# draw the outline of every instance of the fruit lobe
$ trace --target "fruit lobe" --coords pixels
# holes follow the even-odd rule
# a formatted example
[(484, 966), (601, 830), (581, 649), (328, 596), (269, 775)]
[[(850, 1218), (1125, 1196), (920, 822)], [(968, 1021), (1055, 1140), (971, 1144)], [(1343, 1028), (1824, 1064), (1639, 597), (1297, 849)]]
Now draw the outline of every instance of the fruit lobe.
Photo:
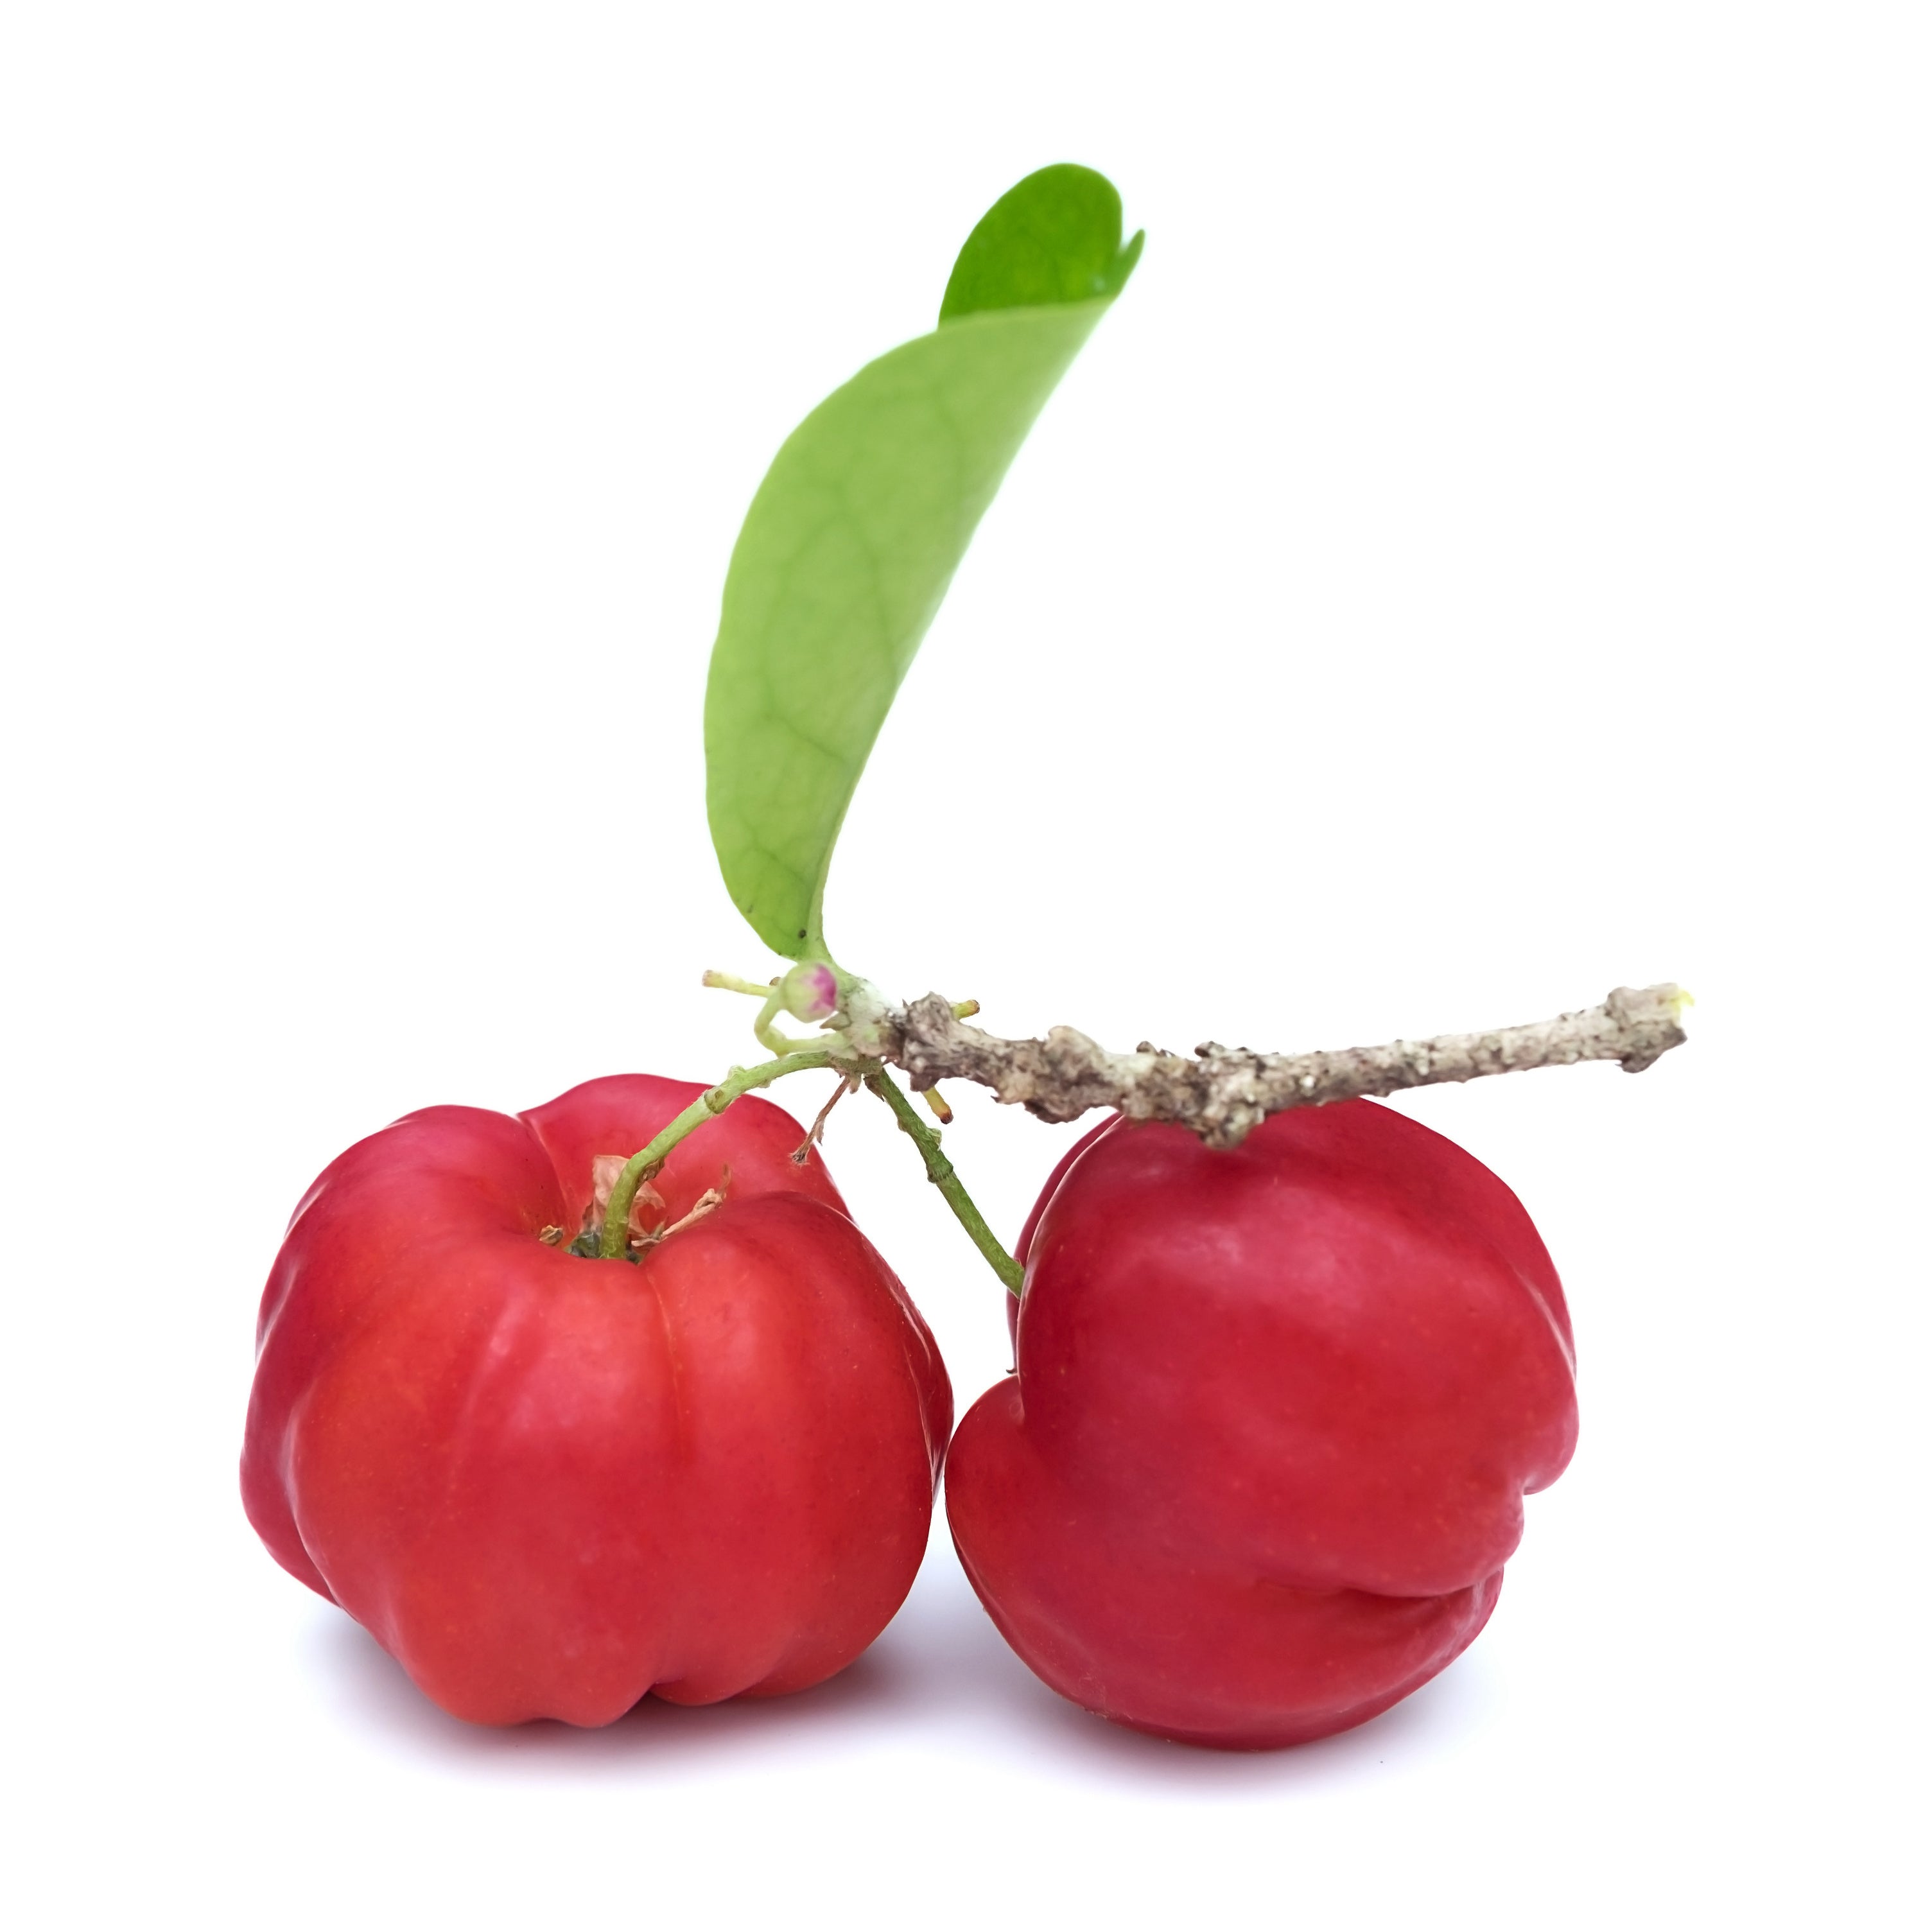
[(746, 1099), (680, 1144), (655, 1183), (668, 1226), (722, 1185), (724, 1203), (632, 1262), (581, 1258), (542, 1238), (576, 1231), (590, 1202), (594, 1156), (640, 1148), (704, 1088), (645, 1076), (593, 1081), (520, 1117), (446, 1106), (412, 1114), (348, 1150), (316, 1181), (298, 1208), (264, 1294), (242, 1476), (249, 1516), (283, 1566), (362, 1621), (432, 1698), (460, 1717), (496, 1724), (549, 1715), (584, 1726), (611, 1722), (648, 1692), (689, 1704), (805, 1688), (852, 1661), (898, 1608), (922, 1555), (935, 1468), (951, 1421), (951, 1393), (932, 1337), (896, 1278), (851, 1222), (818, 1156), (793, 1162), (802, 1130), (769, 1102)]
[(1018, 1654), (1054, 1689), (1118, 1722), (1189, 1742), (1248, 1748), (1300, 1742), (1364, 1721), (1420, 1684), (1471, 1642), (1488, 1616), (1522, 1528), (1522, 1496), (1556, 1480), (1574, 1448), (1576, 1417), (1569, 1322), (1556, 1276), (1527, 1216), (1504, 1184), (1453, 1144), (1391, 1110), (1357, 1101), (1274, 1115), (1232, 1152), (1210, 1150), (1180, 1128), (1109, 1123), (1076, 1148), (1048, 1184), (1023, 1242), (1028, 1274), (1018, 1315), (1017, 1372), (968, 1412), (947, 1459), (947, 1507), (956, 1544), (980, 1597)]

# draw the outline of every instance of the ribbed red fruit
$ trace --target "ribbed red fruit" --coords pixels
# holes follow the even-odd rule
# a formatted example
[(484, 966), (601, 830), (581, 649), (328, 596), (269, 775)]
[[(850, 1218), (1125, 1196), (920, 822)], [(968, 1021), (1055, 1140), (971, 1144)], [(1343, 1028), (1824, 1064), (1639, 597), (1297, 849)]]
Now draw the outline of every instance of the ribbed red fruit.
[(1431, 1678), (1473, 1640), (1490, 1614), (1522, 1526), (1522, 1496), (1555, 1480), (1570, 1459), (1576, 1432), (1570, 1328), (1556, 1274), (1527, 1214), (1502, 1182), (1451, 1142), (1394, 1112), (1362, 1100), (1276, 1114), (1234, 1150), (1214, 1150), (1179, 1127), (1109, 1122), (1078, 1147), (1049, 1181), (1027, 1232), (1015, 1375), (986, 1394), (962, 1421), (946, 1462), (947, 1512), (962, 1561), (984, 1604), (1017, 1653), (1054, 1690), (1108, 1719), (1186, 1742), (1240, 1748), (1286, 1745), (1340, 1730), (1379, 1713)]
[(577, 1258), (541, 1238), (547, 1229), (574, 1234), (591, 1197), (593, 1159), (637, 1151), (704, 1090), (692, 1083), (622, 1076), (591, 1082), (519, 1117), (445, 1106), (412, 1114), (352, 1148), (324, 1172), (298, 1208), (265, 1293), (242, 1476), (248, 1514), (276, 1558), (368, 1628), (429, 1696), (459, 1717), (495, 1724), (548, 1715), (583, 1726), (610, 1723), (649, 1692), (685, 1704), (799, 1690), (840, 1670), (870, 1643), (904, 1599), (925, 1549), (934, 1474), (952, 1419), (950, 1388), (930, 1334), (896, 1278), (851, 1221), (817, 1155), (794, 1162), (803, 1131), (777, 1107), (746, 1099), (680, 1144), (656, 1184), (669, 1224), (718, 1187), (724, 1204), (632, 1262)]

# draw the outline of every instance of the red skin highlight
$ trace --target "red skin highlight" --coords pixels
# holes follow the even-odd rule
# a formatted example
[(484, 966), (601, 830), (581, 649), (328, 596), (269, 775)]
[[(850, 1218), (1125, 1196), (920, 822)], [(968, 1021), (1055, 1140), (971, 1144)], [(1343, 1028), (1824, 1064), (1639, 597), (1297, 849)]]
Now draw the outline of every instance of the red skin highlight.
[(705, 1090), (698, 1084), (622, 1076), (590, 1082), (520, 1117), (447, 1106), (417, 1112), (352, 1148), (325, 1171), (298, 1208), (264, 1294), (242, 1476), (248, 1516), (279, 1562), (367, 1626), (428, 1695), (459, 1718), (497, 1725), (546, 1716), (587, 1726), (610, 1724), (648, 1693), (688, 1704), (804, 1689), (850, 1664), (896, 1611), (923, 1556), (936, 1468), (952, 1421), (951, 1390), (932, 1336), (899, 1283), (851, 1221), (817, 1153), (794, 1163), (803, 1130), (770, 1102), (746, 1098), (680, 1143), (654, 1184), (671, 1223), (728, 1176), (724, 1204), (632, 1263), (578, 1258), (538, 1238), (547, 1227), (574, 1234), (590, 1200), (592, 1157), (634, 1151)]
[(1178, 1126), (1108, 1123), (1075, 1148), (1049, 1181), (1022, 1243), (1028, 1278), (1018, 1311), (1017, 1373), (982, 1397), (962, 1420), (947, 1460), (947, 1513), (963, 1563), (991, 1615), (1022, 1658), (1056, 1690), (1114, 1721), (1189, 1743), (1255, 1749), (1312, 1740), (1375, 1716), (1441, 1670), (1480, 1631), (1522, 1532), (1522, 1496), (1556, 1480), (1574, 1448), (1576, 1423), (1569, 1319), (1554, 1269), (1525, 1211), (1501, 1181), (1450, 1142), (1394, 1111), (1360, 1100), (1274, 1115), (1233, 1151), (1214, 1151)]

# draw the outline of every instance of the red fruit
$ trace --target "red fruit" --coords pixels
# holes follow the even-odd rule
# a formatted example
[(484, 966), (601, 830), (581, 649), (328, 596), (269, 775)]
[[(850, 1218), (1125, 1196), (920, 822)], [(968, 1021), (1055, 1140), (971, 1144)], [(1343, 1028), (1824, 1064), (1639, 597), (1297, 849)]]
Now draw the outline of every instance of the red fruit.
[(575, 1234), (591, 1196), (594, 1156), (636, 1151), (704, 1090), (690, 1083), (628, 1076), (592, 1082), (518, 1118), (452, 1106), (416, 1113), (352, 1148), (322, 1174), (298, 1208), (264, 1295), (242, 1477), (248, 1516), (279, 1562), (365, 1624), (429, 1696), (458, 1717), (496, 1724), (549, 1715), (584, 1726), (610, 1723), (649, 1692), (683, 1704), (803, 1689), (844, 1667), (872, 1640), (904, 1598), (925, 1548), (936, 1466), (951, 1424), (951, 1390), (929, 1333), (890, 1269), (850, 1221), (815, 1151), (802, 1166), (789, 1159), (803, 1131), (777, 1107), (748, 1098), (679, 1144), (655, 1184), (669, 1223), (722, 1184), (724, 1204), (632, 1262), (580, 1258), (539, 1238), (547, 1228)]
[(1114, 1721), (1185, 1742), (1244, 1749), (1288, 1744), (1341, 1730), (1379, 1713), (1433, 1676), (1471, 1642), (1488, 1617), (1522, 1528), (1522, 1496), (1555, 1480), (1572, 1454), (1576, 1426), (1569, 1321), (1554, 1268), (1522, 1208), (1498, 1178), (1448, 1141), (1394, 1112), (1360, 1100), (1274, 1115), (1233, 1151), (1212, 1150), (1180, 1127), (1110, 1122), (1077, 1148), (1048, 1183), (1025, 1239), (1016, 1375), (986, 1393), (962, 1420), (946, 1460), (947, 1514), (964, 1564), (988, 1612), (1022, 1658), (1054, 1690)]

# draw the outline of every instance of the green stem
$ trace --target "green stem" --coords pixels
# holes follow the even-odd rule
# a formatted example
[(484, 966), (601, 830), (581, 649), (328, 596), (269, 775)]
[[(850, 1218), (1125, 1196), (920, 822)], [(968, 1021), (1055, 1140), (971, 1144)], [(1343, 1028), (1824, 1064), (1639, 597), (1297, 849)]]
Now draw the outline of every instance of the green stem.
[(706, 1090), (629, 1160), (612, 1190), (602, 1228), (598, 1250), (600, 1258), (620, 1258), (626, 1253), (629, 1213), (639, 1186), (659, 1169), (675, 1146), (744, 1094), (790, 1073), (833, 1064), (833, 1049), (824, 1048), (793, 1052), (750, 1068), (734, 1068), (724, 1080)]
[(922, 1121), (904, 1092), (883, 1069), (865, 1076), (865, 1084), (890, 1106), (902, 1130), (912, 1138), (920, 1151), (928, 1180), (937, 1187), (969, 1236), (1010, 1294), (1018, 1297), (1023, 1279), (1023, 1269), (995, 1238), (940, 1148), (939, 1136)]
[(706, 988), (728, 990), (754, 996), (763, 1000), (769, 997), (772, 991), (772, 982), (754, 981), (724, 971), (708, 969), (703, 975), (701, 982)]

